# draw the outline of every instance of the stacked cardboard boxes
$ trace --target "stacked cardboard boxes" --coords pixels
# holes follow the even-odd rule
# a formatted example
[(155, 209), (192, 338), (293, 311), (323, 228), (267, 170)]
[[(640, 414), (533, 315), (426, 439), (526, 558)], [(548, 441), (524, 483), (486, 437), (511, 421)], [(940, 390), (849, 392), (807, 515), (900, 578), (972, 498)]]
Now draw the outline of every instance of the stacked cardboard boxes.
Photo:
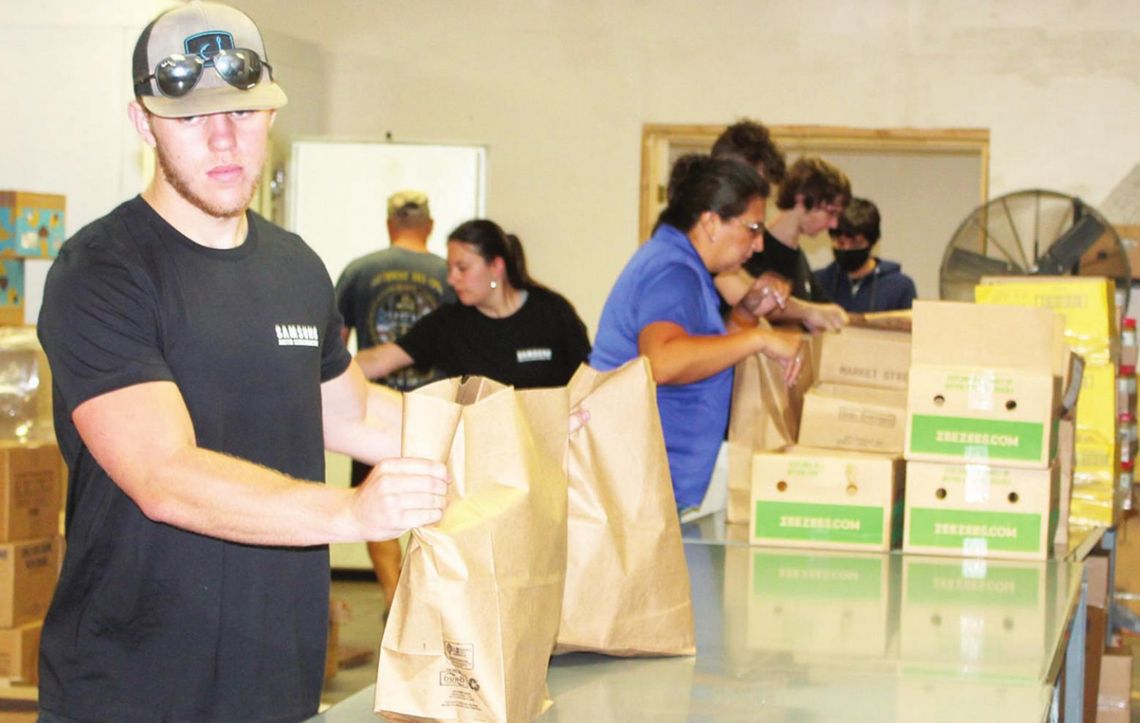
[(42, 623), (55, 587), (62, 553), (62, 507), (66, 470), (52, 432), (51, 413), (50, 374), (46, 359), (35, 337), (35, 330), (27, 327), (0, 327), (0, 698), (7, 700), (10, 693), (22, 696), (36, 680), (39, 639)]
[(60, 195), (14, 191), (0, 191), (0, 325), (19, 325), (25, 323), (25, 277), (24, 268), (26, 259), (54, 259), (65, 238), (65, 198)]
[(903, 551), (914, 553), (1032, 559), (1048, 558), (1052, 546), (1060, 498), (1060, 477), (1056, 454), (1066, 356), (1060, 353), (1059, 321), (1051, 310), (1014, 307), (999, 308), (951, 302), (915, 302), (906, 434), (907, 486)]
[(40, 630), (55, 587), (62, 551), (62, 539), (59, 534), (59, 513), (62, 495), (61, 463), (57, 445), (49, 442), (30, 443), (0, 442), (0, 680), (31, 682), (36, 680), (36, 655)]
[(1047, 308), (1056, 311), (1064, 320), (1064, 339), (1069, 348), (1084, 359), (1083, 377), (1075, 414), (1073, 487), (1069, 523), (1078, 526), (1112, 525), (1118, 523), (1124, 497), (1119, 484), (1120, 464), (1116, 366), (1119, 350), (1113, 282), (1109, 279), (1088, 277), (1007, 277), (986, 279), (974, 291), (978, 304)]
[(841, 332), (825, 334), (821, 339), (817, 383), (804, 394), (797, 444), (783, 449), (756, 453), (753, 458), (750, 538), (753, 543), (789, 547), (820, 547), (849, 550), (886, 550), (900, 542), (903, 484), (902, 449), (906, 411), (906, 381), (909, 362), (909, 333), (849, 327)]

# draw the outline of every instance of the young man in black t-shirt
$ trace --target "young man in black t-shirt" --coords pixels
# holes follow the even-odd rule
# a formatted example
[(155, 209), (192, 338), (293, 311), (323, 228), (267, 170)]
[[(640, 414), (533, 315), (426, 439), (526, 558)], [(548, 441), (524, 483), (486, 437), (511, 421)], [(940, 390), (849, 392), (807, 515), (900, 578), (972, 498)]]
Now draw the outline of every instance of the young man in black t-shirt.
[[(161, 15), (143, 31), (134, 54), (135, 99), (129, 110), (132, 123), (157, 156), (156, 176), (143, 193), (81, 230), (65, 244), (48, 275), (38, 330), (52, 369), (56, 431), (69, 471), (65, 560), (42, 634), (39, 701), (41, 721), (297, 721), (318, 712), (328, 617), (328, 542), (387, 539), (441, 518), (446, 488), (445, 467), (431, 461), (399, 458), (399, 397), (369, 384), (345, 350), (331, 282), (319, 258), (299, 239), (247, 210), (265, 159), (273, 115), (287, 100), (270, 73), (259, 31), (248, 17), (225, 5), (193, 1)], [(325, 446), (379, 466), (356, 491), (322, 486)]]

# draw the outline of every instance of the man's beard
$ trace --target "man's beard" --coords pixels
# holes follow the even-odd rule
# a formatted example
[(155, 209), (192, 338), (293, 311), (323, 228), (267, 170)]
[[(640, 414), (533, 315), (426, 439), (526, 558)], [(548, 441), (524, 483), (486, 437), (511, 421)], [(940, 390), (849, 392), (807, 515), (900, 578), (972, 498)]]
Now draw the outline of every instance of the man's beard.
[(261, 174), (261, 169), (244, 193), (244, 197), (240, 202), (232, 206), (223, 206), (215, 204), (203, 198), (194, 191), (187, 180), (170, 161), (163, 151), (161, 144), (155, 147), (158, 162), (166, 180), (182, 198), (203, 212), (218, 219), (230, 218), (243, 214), (248, 208), (256, 191), (260, 184)]

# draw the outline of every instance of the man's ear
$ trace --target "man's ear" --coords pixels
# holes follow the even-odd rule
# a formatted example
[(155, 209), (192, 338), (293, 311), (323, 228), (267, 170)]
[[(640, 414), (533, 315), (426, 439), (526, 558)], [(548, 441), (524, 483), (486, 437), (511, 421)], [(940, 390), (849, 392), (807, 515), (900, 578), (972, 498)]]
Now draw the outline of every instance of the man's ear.
[(156, 140), (150, 124), (150, 116), (137, 99), (131, 101), (128, 106), (128, 112), (129, 118), (136, 131), (144, 141), (148, 145), (153, 148), (156, 147)]

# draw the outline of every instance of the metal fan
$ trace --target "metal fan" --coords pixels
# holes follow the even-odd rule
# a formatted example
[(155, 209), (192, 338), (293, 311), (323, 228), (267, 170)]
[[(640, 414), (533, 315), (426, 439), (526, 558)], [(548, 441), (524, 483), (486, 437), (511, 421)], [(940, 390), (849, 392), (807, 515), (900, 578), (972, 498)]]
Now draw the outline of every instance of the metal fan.
[(940, 271), (940, 297), (945, 300), (974, 301), (974, 286), (985, 276), (1020, 275), (1074, 275), (1112, 278), (1118, 290), (1123, 290), (1125, 309), (1131, 280), (1128, 257), (1115, 230), (1101, 214), (1078, 198), (1054, 191), (1033, 189), (1014, 192), (994, 199), (974, 210), (958, 227), (944, 253)]

